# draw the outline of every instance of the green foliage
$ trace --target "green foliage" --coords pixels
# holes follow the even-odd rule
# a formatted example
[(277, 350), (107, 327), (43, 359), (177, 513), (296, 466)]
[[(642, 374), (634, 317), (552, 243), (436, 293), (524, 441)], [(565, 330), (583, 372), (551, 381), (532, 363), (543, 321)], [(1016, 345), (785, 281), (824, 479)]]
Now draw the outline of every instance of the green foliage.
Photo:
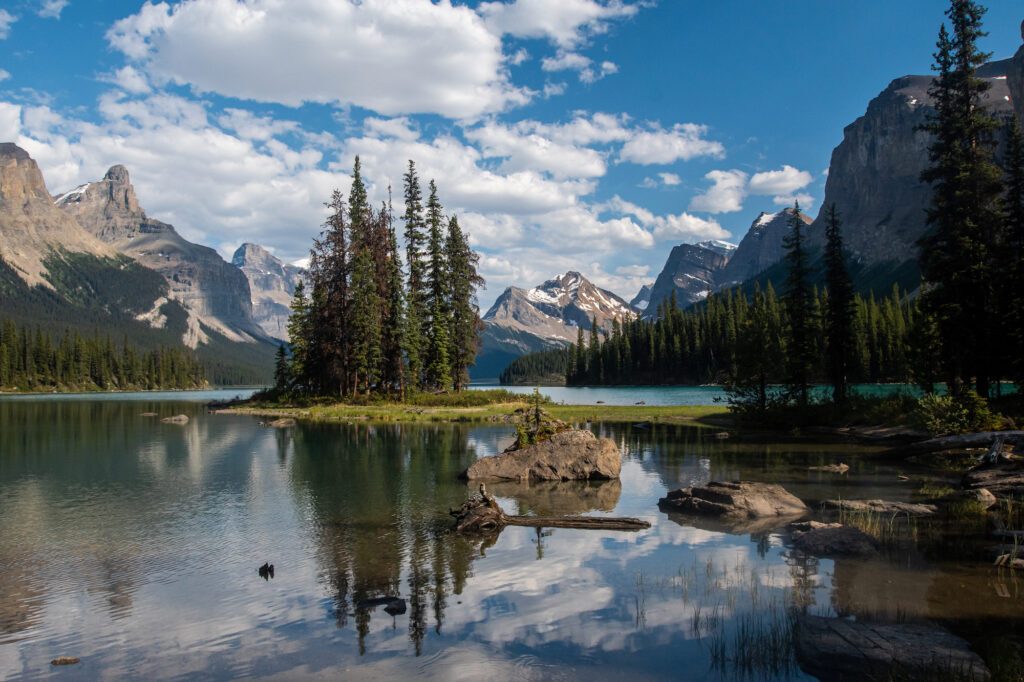
[(783, 300), (787, 327), (786, 339), (787, 347), (787, 388), (802, 407), (808, 405), (811, 376), (816, 360), (814, 337), (819, 318), (815, 313), (814, 298), (811, 291), (810, 274), (803, 230), (805, 226), (800, 213), (799, 204), (795, 203), (793, 213), (789, 221), (790, 231), (783, 240), (788, 268), (788, 272)]
[(501, 385), (527, 385), (531, 384), (556, 385), (564, 385), (568, 368), (568, 361), (577, 354), (577, 350), (573, 348), (560, 348), (551, 350), (531, 353), (513, 360), (502, 372), (499, 378)]
[(924, 429), (937, 436), (988, 430), (1000, 427), (1001, 423), (999, 416), (992, 413), (986, 400), (973, 391), (964, 389), (960, 394), (940, 396), (935, 394), (927, 394), (919, 400), (915, 418)]

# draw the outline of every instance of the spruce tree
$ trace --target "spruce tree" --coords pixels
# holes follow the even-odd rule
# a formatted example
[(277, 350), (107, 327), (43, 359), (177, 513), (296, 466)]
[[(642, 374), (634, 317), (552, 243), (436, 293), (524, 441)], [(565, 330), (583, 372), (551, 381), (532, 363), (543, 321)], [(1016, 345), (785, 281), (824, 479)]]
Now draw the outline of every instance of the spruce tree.
[(429, 184), (430, 193), (428, 198), (427, 212), (428, 243), (425, 293), (429, 317), (425, 332), (427, 346), (425, 371), (428, 385), (439, 390), (446, 390), (451, 384), (449, 352), (450, 336), (450, 310), (448, 304), (448, 270), (445, 256), (442, 226), (444, 222), (443, 209), (438, 196), (435, 182), (431, 180)]
[(451, 319), (449, 359), (451, 363), (451, 375), (456, 391), (461, 391), (469, 383), (469, 367), (474, 365), (478, 342), (478, 333), (482, 326), (476, 301), (476, 290), (485, 283), (476, 270), (480, 258), (470, 247), (466, 235), (462, 232), (457, 218), (453, 216), (449, 220), (445, 249), (447, 258)]
[(382, 332), (384, 349), (384, 380), (390, 390), (397, 389), (403, 401), (405, 396), (406, 375), (404, 357), (407, 342), (405, 322), (405, 296), (402, 275), (402, 263), (389, 202), (387, 213), (387, 247), (388, 257), (386, 262), (385, 285), (387, 300)]
[(423, 214), (422, 196), (414, 162), (410, 159), (408, 170), (403, 177), (405, 211), (403, 216), (407, 259), (409, 273), (404, 324), (404, 342), (409, 384), (416, 388), (422, 387), (424, 362), (427, 350), (424, 332), (428, 318), (425, 289), (426, 269), (424, 258), (426, 236), (425, 232), (426, 226)]
[(306, 372), (307, 350), (309, 331), (309, 302), (305, 295), (305, 287), (301, 278), (296, 285), (290, 307), (291, 311), (288, 320), (288, 335), (292, 354), (291, 367), (292, 379), (300, 383), (305, 383), (307, 376)]
[(977, 69), (990, 56), (977, 50), (976, 41), (987, 34), (981, 30), (981, 18), (986, 10), (971, 0), (953, 0), (946, 13), (953, 27), (952, 38), (943, 26), (939, 34), (934, 68), (937, 72), (929, 92), (935, 103), (935, 112), (923, 128), (934, 135), (929, 150), (930, 167), (920, 178), (933, 186), (932, 204), (928, 211), (929, 232), (921, 241), (921, 266), (926, 282), (924, 301), (939, 330), (948, 385), (955, 394), (974, 378), (979, 394), (988, 395), (992, 352), (991, 337), (995, 299), (992, 276), (1000, 224), (996, 206), (1000, 189), (999, 169), (992, 163), (993, 134), (999, 125), (985, 108), (981, 98), (991, 85), (977, 76)]
[(279, 391), (283, 391), (287, 389), (291, 381), (291, 369), (283, 342), (278, 348), (275, 359), (275, 371), (274, 375), (275, 383), (275, 389)]
[(828, 373), (833, 387), (833, 401), (840, 410), (846, 406), (854, 335), (854, 288), (845, 263), (841, 227), (834, 202), (829, 208), (826, 217), (825, 275), (828, 294), (825, 316), (825, 325)]
[(791, 396), (795, 397), (800, 407), (806, 407), (809, 402), (810, 375), (815, 361), (814, 342), (812, 334), (813, 316), (810, 274), (803, 230), (805, 225), (800, 212), (799, 203), (795, 202), (793, 211), (789, 221), (790, 230), (783, 241), (786, 254), (785, 259), (788, 264), (784, 301), (787, 321), (787, 383)]
[(1024, 141), (1018, 121), (1014, 116), (1009, 127), (1005, 160), (1005, 192), (1003, 205), (1005, 217), (1004, 236), (1004, 266), (1000, 269), (1004, 285), (1001, 298), (1006, 312), (1004, 313), (1006, 346), (1002, 355), (1009, 365), (1012, 378), (1019, 387), (1024, 385)]
[(377, 286), (374, 280), (375, 270), (369, 247), (363, 244), (357, 244), (350, 283), (353, 304), (351, 314), (352, 340), (352, 355), (350, 363), (353, 374), (352, 391), (358, 393), (360, 382), (368, 396), (380, 377), (381, 358), (381, 325), (380, 314), (381, 304)]

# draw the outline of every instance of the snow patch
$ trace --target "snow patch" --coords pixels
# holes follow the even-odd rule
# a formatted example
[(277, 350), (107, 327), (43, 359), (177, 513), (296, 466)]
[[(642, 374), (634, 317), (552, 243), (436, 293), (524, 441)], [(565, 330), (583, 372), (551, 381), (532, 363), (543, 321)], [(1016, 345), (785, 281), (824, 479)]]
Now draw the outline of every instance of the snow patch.
[(782, 211), (775, 213), (769, 213), (763, 212), (755, 222), (754, 225), (756, 227), (762, 227), (768, 224), (778, 216)]
[(59, 204), (64, 201), (73, 197), (77, 197), (83, 195), (87, 190), (91, 183), (85, 183), (61, 195), (54, 200), (54, 204)]

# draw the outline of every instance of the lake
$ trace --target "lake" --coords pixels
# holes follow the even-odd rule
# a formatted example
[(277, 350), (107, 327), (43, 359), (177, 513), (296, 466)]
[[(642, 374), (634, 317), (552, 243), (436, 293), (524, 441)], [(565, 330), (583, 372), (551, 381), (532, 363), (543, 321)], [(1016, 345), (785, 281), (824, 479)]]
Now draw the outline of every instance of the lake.
[[(637, 516), (653, 523), (649, 530), (629, 532), (508, 527), (496, 538), (471, 540), (451, 534), (448, 512), (475, 490), (456, 476), (479, 457), (501, 451), (513, 436), (509, 425), (302, 425), (281, 429), (262, 428), (254, 417), (210, 414), (194, 394), (143, 394), (52, 399), (4, 397), (0, 409), (0, 679), (230, 679), (590, 679), (809, 679), (795, 666), (789, 644), (790, 612), (908, 621), (933, 619), (968, 633), (1019, 622), (1024, 594), (1016, 577), (931, 546), (889, 551), (872, 560), (819, 560), (789, 550), (782, 532), (694, 525), (659, 512), (657, 499), (676, 487), (737, 478), (778, 482), (805, 500), (860, 496), (907, 500), (923, 470), (875, 462), (859, 445), (713, 439), (711, 430), (685, 425), (593, 425), (594, 430), (617, 441), (623, 456), (622, 479), (604, 483), (488, 486), (508, 513)], [(806, 467), (838, 460), (853, 466), (846, 476), (808, 471)], [(144, 412), (191, 417), (186, 425), (163, 423)], [(387, 613), (384, 597), (404, 599), (405, 612)], [(50, 666), (58, 655), (81, 658), (77, 666)], [(256, 570), (266, 561), (275, 564), (274, 578), (262, 579)]]

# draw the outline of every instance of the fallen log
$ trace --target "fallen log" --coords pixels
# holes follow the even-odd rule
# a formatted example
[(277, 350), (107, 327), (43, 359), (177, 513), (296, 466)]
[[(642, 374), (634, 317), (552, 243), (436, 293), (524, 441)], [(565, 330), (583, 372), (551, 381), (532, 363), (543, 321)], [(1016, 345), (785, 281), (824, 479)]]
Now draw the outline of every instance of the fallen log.
[(928, 454), (945, 450), (969, 448), (990, 447), (997, 439), (1002, 438), (1004, 442), (1019, 445), (1024, 445), (1024, 431), (1017, 430), (1015, 431), (996, 431), (982, 432), (936, 438), (893, 448), (877, 453), (882, 457), (907, 457), (922, 454)]
[(485, 485), (481, 484), (479, 494), (472, 497), (458, 509), (451, 509), (449, 513), (456, 519), (456, 531), (465, 534), (494, 533), (499, 532), (506, 526), (547, 527), (585, 529), (622, 530), (639, 530), (651, 527), (649, 522), (637, 518), (589, 517), (575, 516), (553, 517), (519, 516), (505, 514), (493, 496), (486, 492)]

